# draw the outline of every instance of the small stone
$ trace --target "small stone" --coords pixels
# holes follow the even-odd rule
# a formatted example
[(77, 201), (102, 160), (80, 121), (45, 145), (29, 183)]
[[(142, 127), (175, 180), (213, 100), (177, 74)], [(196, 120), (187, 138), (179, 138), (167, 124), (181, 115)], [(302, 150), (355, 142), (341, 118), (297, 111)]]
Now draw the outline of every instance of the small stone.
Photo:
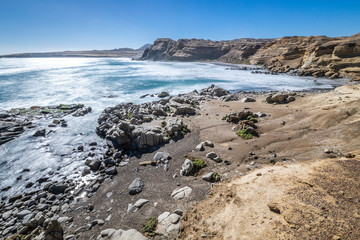
[(348, 158), (353, 158), (356, 156), (350, 152), (349, 152), (345, 154), (345, 157)]
[(326, 154), (330, 154), (333, 153), (333, 150), (327, 148), (325, 149), (324, 150), (325, 155)]
[(141, 192), (144, 186), (144, 183), (143, 183), (141, 178), (136, 178), (130, 185), (128, 188), (130, 196), (131, 195), (137, 194)]
[(206, 232), (202, 232), (201, 236), (202, 238), (206, 238), (208, 236), (204, 233)]
[(105, 172), (106, 174), (111, 175), (116, 175), (117, 174), (117, 170), (115, 166), (112, 167), (108, 168), (105, 170)]
[(146, 199), (139, 199), (133, 206), (133, 207), (140, 208), (144, 205), (150, 201)]
[(214, 172), (209, 172), (211, 173), (208, 173), (202, 176), (202, 179), (206, 181), (211, 181), (213, 177)]
[(202, 143), (199, 144), (194, 148), (198, 151), (204, 151), (205, 150), (203, 141)]
[(206, 157), (212, 159), (216, 158), (217, 156), (218, 155), (214, 152), (210, 152), (206, 154)]
[(268, 203), (267, 205), (271, 211), (276, 213), (279, 214), (281, 213), (279, 206), (277, 203), (271, 202), (273, 203)]

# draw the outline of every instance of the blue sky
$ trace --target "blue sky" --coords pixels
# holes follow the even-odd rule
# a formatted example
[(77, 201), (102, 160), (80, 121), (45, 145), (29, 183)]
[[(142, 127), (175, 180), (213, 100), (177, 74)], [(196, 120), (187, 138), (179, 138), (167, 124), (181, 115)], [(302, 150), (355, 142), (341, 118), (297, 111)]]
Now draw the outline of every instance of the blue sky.
[(216, 40), (227, 40), (246, 37), (259, 38), (273, 38), (294, 35), (312, 35), (347, 36), (360, 32), (360, 1), (322, 1), (307, 1), (282, 1), (204, 0), (113, 0), (0, 0), (0, 54), (23, 52), (68, 50), (109, 49), (124, 47), (138, 48), (146, 43), (152, 43), (157, 37), (182, 38), (202, 38)]

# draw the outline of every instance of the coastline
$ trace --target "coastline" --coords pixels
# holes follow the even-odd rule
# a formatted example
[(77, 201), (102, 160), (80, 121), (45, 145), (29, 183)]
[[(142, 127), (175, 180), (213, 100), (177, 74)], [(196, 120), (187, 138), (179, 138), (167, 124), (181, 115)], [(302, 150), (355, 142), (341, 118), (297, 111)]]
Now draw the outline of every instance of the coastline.
[[(270, 104), (263, 101), (269, 93), (239, 93), (236, 100), (223, 101), (213, 97), (198, 101), (200, 105), (195, 105), (196, 115), (182, 114), (175, 116), (184, 122), (190, 131), (181, 139), (173, 141), (151, 151), (136, 151), (116, 163), (117, 174), (113, 175), (105, 174), (105, 169), (95, 172), (99, 179), (84, 188), (90, 190), (88, 197), (83, 197), (74, 202), (71, 192), (67, 201), (60, 203), (59, 208), (41, 211), (63, 221), (61, 225), (64, 231), (64, 236), (78, 235), (85, 239), (98, 235), (100, 231), (108, 228), (135, 229), (140, 232), (146, 219), (152, 216), (157, 217), (167, 211), (174, 214), (179, 207), (187, 215), (179, 220), (185, 228), (179, 227), (177, 231), (185, 231), (181, 236), (185, 238), (191, 236), (187, 221), (192, 225), (191, 210), (199, 202), (211, 198), (211, 186), (224, 186), (227, 182), (247, 174), (253, 175), (263, 168), (271, 170), (272, 166), (289, 166), (315, 159), (339, 158), (343, 155), (358, 148), (358, 110), (343, 110), (358, 108), (359, 89), (357, 85), (347, 85), (324, 93), (316, 94), (296, 93), (295, 101), (284, 104)], [(254, 113), (263, 112), (268, 116), (258, 118), (257, 129), (259, 136), (248, 140), (242, 139), (231, 129), (238, 125), (221, 120), (224, 115), (245, 109)], [(179, 172), (183, 167), (184, 159), (193, 157), (204, 160), (207, 166), (199, 171), (195, 176), (180, 176)], [(143, 191), (135, 195), (128, 195), (127, 190), (130, 183), (137, 177), (141, 178), (145, 185)], [(139, 164), (146, 162), (152, 162), (157, 152), (169, 152), (171, 157), (166, 172), (164, 163)], [(189, 186), (193, 190), (187, 199), (176, 200), (171, 197), (172, 190)], [(220, 183), (203, 181), (202, 176), (211, 172), (218, 173), (221, 179)], [(128, 211), (130, 203), (134, 204), (138, 199), (146, 199), (150, 201), (140, 208)], [(195, 146), (204, 141), (211, 141), (215, 147), (205, 147), (205, 151), (197, 151)], [(223, 160), (220, 164), (204, 156), (210, 152), (215, 152)], [(160, 116), (153, 124), (158, 125), (172, 116)], [(161, 239), (168, 234), (175, 234), (164, 229), (157, 237)], [(185, 94), (178, 97), (192, 100), (195, 95)], [(240, 102), (244, 98), (254, 98), (256, 102)], [(15, 205), (1, 205), (1, 211)], [(101, 224), (92, 223), (93, 219), (102, 220)], [(214, 89), (208, 89), (207, 92), (211, 95)], [(326, 149), (331, 149), (331, 153), (324, 153)], [(37, 205), (29, 210), (39, 209)], [(15, 203), (24, 202), (19, 198)], [(347, 130), (347, 135), (340, 134)], [(201, 234), (200, 229), (196, 234)], [(23, 205), (19, 210), (24, 209)]]

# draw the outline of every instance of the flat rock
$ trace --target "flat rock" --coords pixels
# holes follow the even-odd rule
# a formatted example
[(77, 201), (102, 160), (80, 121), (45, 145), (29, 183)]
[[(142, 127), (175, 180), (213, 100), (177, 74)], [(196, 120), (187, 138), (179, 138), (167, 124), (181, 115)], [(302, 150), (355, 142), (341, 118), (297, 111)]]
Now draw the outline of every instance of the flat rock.
[(191, 194), (192, 190), (190, 187), (186, 186), (185, 187), (176, 189), (172, 192), (171, 197), (172, 197), (177, 200), (179, 200), (187, 197)]

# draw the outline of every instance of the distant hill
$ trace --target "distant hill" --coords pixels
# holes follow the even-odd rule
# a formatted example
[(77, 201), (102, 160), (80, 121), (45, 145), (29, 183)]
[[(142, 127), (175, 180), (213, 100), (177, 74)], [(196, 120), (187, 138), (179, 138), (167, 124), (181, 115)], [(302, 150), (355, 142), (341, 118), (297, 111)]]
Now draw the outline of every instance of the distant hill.
[(135, 58), (140, 57), (143, 53), (144, 50), (151, 46), (151, 44), (145, 44), (145, 45), (138, 49), (126, 48), (120, 48), (109, 50), (95, 50), (73, 51), (50, 52), (27, 53), (21, 53), (5, 55), (0, 55), (0, 58), (8, 57), (9, 58), (14, 58), (47, 57), (124, 57)]

